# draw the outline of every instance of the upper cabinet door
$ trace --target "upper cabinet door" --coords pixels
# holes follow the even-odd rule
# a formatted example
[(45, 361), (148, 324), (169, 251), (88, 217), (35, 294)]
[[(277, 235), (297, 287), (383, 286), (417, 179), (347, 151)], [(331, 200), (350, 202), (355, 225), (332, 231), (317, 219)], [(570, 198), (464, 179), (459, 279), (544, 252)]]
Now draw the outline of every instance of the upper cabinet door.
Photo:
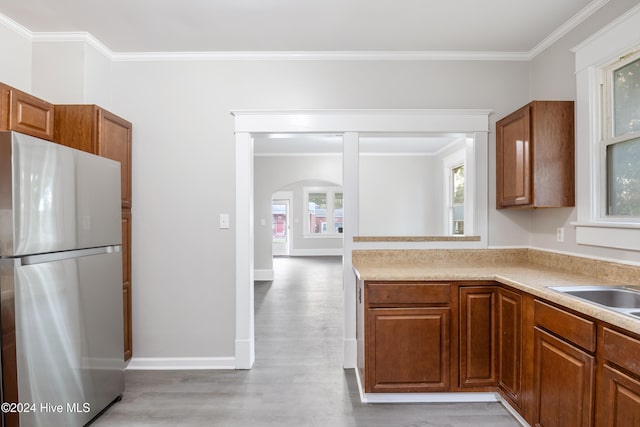
[(122, 178), (121, 182), (122, 188), (122, 208), (131, 208), (131, 134), (132, 128), (131, 123), (103, 109), (98, 109), (98, 154), (104, 157), (119, 161), (121, 165)]
[(528, 205), (532, 203), (532, 186), (530, 142), (530, 106), (526, 106), (499, 121), (496, 126), (497, 130), (496, 138), (497, 190), (497, 208), (511, 206)]
[(12, 130), (36, 137), (48, 140), (54, 140), (54, 105), (36, 97), (6, 85), (0, 83), (0, 130)]
[(571, 207), (575, 205), (574, 194), (574, 108), (573, 101), (533, 101), (496, 123), (496, 204), (498, 209), (509, 208)]
[(55, 142), (121, 162), (122, 179), (121, 186), (122, 208), (131, 208), (131, 158), (132, 136), (132, 124), (100, 107), (93, 105), (55, 105)]

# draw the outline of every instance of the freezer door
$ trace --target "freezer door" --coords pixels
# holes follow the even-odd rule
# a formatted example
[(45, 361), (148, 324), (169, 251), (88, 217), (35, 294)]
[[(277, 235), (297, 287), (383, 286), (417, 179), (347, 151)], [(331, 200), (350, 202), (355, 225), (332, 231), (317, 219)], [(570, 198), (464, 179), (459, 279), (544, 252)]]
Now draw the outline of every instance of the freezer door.
[(121, 244), (120, 196), (120, 163), (29, 136), (14, 132), (0, 132), (0, 232), (0, 255), (4, 257)]
[[(99, 248), (83, 252), (74, 250), (75, 258), (58, 255), (51, 259), (31, 257), (13, 260), (13, 284), (2, 283), (3, 299), (6, 295), (15, 294), (15, 369), (17, 373), (17, 394), (20, 402), (34, 404), (34, 411), (20, 413), (20, 425), (36, 427), (83, 426), (124, 391), (123, 329), (122, 312), (121, 252), (99, 253)], [(3, 303), (2, 323), (11, 316)], [(3, 373), (12, 367), (3, 365)]]

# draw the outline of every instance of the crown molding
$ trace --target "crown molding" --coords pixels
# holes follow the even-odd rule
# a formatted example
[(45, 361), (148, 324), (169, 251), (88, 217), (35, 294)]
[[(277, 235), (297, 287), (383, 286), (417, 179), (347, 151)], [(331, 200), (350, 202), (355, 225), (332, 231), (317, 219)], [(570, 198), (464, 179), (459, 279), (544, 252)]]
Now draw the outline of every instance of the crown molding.
[(489, 51), (214, 51), (192, 52), (114, 52), (88, 32), (33, 32), (0, 12), (0, 24), (37, 43), (55, 42), (84, 42), (91, 46), (108, 58), (114, 61), (148, 62), (157, 61), (252, 61), (260, 60), (269, 61), (530, 61), (577, 26), (611, 0), (594, 0), (529, 51), (515, 52)]
[(28, 29), (0, 12), (0, 24), (13, 31), (17, 34), (23, 37), (28, 39), (32, 39), (32, 32)]
[(567, 34), (609, 2), (611, 0), (594, 0), (586, 6), (584, 8), (545, 38), (541, 42), (528, 52), (529, 60), (534, 58), (552, 45), (557, 41)]
[(468, 61), (472, 60), (479, 61), (526, 61), (530, 58), (528, 52), (451, 51), (264, 51), (260, 52), (238, 51), (220, 51), (216, 52), (121, 52), (112, 54), (112, 60), (117, 61), (210, 61), (214, 60), (223, 61), (254, 61), (258, 60), (273, 61), (406, 61), (448, 61), (459, 60)]
[(114, 53), (106, 46), (91, 34), (87, 32), (37, 32), (32, 34), (32, 42), (37, 43), (73, 42), (82, 42), (89, 45), (108, 58), (113, 60)]

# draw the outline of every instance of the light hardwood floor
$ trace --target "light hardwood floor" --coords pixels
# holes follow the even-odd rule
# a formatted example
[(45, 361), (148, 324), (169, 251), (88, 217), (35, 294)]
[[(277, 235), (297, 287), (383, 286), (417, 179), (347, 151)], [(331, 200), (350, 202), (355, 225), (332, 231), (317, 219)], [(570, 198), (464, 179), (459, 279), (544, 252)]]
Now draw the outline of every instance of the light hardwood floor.
[(446, 404), (364, 404), (360, 403), (354, 371), (342, 369), (342, 266), (340, 258), (332, 257), (313, 258), (274, 258), (276, 278), (273, 282), (257, 282), (255, 290), (256, 360), (253, 369), (241, 371), (126, 371), (126, 389), (122, 401), (114, 405), (94, 423), (94, 427), (123, 426), (131, 427), (142, 426), (289, 426), (293, 427), (316, 426), (338, 427), (342, 426), (371, 427), (401, 426), (412, 427), (515, 427), (520, 425), (500, 403)]

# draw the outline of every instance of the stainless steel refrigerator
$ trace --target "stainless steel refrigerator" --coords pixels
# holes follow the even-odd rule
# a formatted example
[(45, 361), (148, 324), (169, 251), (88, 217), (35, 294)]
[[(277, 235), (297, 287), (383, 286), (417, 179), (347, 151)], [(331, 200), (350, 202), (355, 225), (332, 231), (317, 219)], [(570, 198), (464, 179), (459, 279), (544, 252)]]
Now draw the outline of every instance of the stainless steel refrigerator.
[(2, 393), (2, 426), (72, 427), (86, 424), (121, 395), (124, 389), (122, 268), (121, 264), (120, 163), (12, 131), (0, 131), (0, 298)]

